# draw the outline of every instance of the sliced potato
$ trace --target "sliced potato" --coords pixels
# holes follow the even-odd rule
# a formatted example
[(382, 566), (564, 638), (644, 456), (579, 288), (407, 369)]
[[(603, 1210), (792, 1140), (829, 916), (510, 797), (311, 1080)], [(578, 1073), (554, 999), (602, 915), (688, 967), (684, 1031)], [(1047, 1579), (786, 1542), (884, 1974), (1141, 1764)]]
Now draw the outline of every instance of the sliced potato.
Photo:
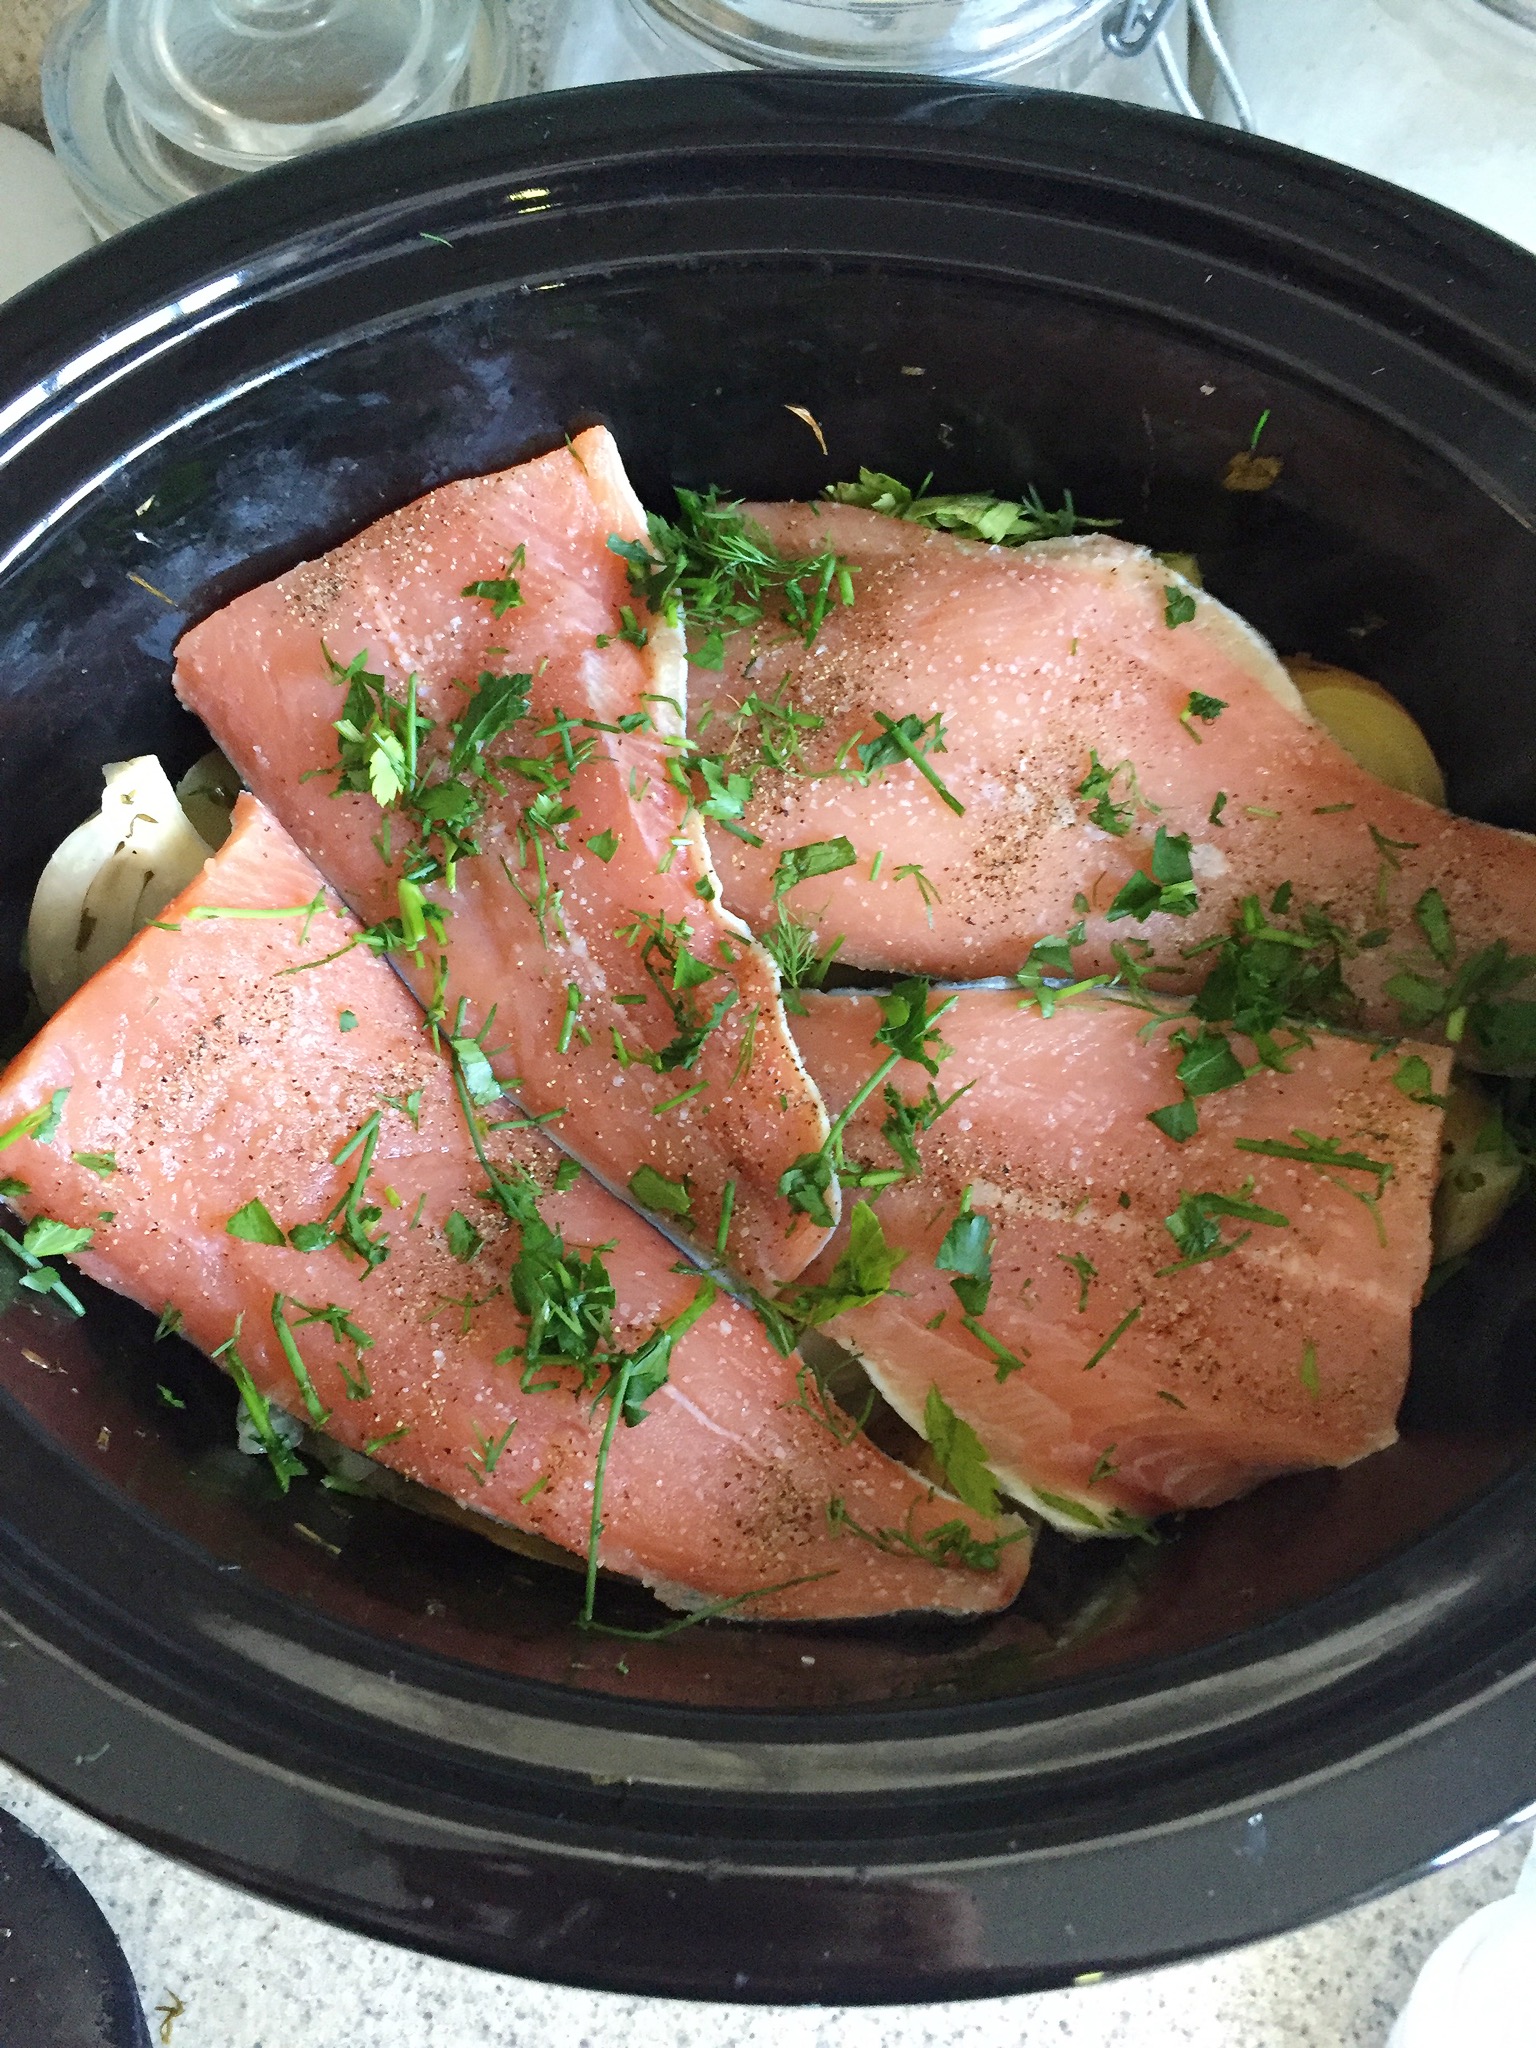
[(175, 793), (187, 817), (211, 850), (218, 851), (230, 833), (232, 808), (243, 787), (237, 772), (220, 750), (212, 749), (199, 758), (176, 785)]
[(189, 822), (156, 756), (149, 755), (105, 767), (102, 809), (63, 840), (48, 863), (34, 894), (27, 934), (28, 967), (43, 1013), (51, 1014), (200, 872), (212, 850)]
[(1432, 1232), (1435, 1262), (1462, 1256), (1489, 1235), (1519, 1190), (1523, 1175), (1521, 1161), (1504, 1139), (1491, 1095), (1469, 1076), (1457, 1074), (1449, 1092), (1442, 1139), (1442, 1173), (1434, 1200)]
[(1421, 728), (1399, 701), (1375, 681), (1346, 669), (1298, 654), (1283, 663), (1311, 712), (1360, 765), (1388, 786), (1412, 794), (1443, 808), (1446, 802), (1445, 780)]

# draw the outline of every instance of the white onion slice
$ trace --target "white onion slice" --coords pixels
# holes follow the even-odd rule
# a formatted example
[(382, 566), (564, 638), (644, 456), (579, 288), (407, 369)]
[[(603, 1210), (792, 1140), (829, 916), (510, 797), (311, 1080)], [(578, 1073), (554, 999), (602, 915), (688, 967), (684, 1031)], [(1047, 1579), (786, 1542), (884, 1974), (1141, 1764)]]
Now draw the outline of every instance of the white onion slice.
[(53, 854), (38, 884), (32, 904), (27, 937), (28, 966), (40, 1007), (49, 1016), (201, 871), (212, 850), (189, 821), (156, 756), (148, 755), (104, 767), (105, 790), (100, 811), (70, 834)]

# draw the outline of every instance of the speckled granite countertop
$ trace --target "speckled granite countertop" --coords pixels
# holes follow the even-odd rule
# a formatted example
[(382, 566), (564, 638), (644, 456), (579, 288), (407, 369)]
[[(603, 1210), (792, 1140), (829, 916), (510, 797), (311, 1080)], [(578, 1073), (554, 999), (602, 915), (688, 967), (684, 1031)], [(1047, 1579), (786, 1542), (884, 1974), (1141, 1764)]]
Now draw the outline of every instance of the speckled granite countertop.
[[(1511, 1890), (1530, 1838), (1528, 1830), (1486, 1847), (1388, 1897), (1292, 1935), (1206, 1960), (1092, 1987), (1030, 1997), (911, 2008), (799, 2009), (690, 2004), (589, 1993), (499, 1977), (348, 1934), (241, 1893), (126, 1839), (0, 1763), (0, 1803), (47, 1840), (89, 1886), (123, 1943), (157, 2038), (176, 2048), (420, 2048), (525, 2048), (556, 2041), (578, 2048), (910, 2048), (1312, 2048), (1380, 2048), (1423, 1960), (1450, 1929), (1478, 1907)], [(36, 63), (49, 27), (75, 0), (0, 0), (0, 120), (42, 134)], [(560, 0), (523, 0), (529, 72), (537, 80), (544, 28)]]

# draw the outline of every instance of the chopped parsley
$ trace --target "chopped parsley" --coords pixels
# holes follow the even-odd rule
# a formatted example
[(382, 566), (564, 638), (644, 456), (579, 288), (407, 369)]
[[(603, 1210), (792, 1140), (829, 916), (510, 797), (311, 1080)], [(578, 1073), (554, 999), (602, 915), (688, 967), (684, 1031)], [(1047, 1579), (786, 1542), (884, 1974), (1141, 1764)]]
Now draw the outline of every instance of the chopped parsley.
[(1129, 1311), (1115, 1326), (1089, 1359), (1082, 1370), (1087, 1371), (1093, 1370), (1114, 1347), (1142, 1313), (1144, 1305), (1138, 1304)]
[(53, 1091), (47, 1103), (24, 1113), (0, 1132), (0, 1152), (22, 1139), (29, 1139), (39, 1143), (48, 1143), (56, 1134), (70, 1090), (66, 1087)]
[[(706, 1042), (735, 1003), (739, 992), (724, 968), (712, 966), (688, 950), (694, 932), (686, 920), (668, 920), (663, 913), (636, 916), (630, 924), (620, 927), (616, 935), (639, 948), (640, 966), (665, 1003), (672, 1017), (675, 1036), (659, 1053), (629, 1054), (660, 1072), (694, 1068)], [(707, 1003), (695, 993), (721, 977), (728, 981), (724, 995)], [(665, 1107), (673, 1107), (693, 1091), (686, 1091)]]
[(1194, 720), (1207, 724), (1213, 723), (1227, 706), (1227, 702), (1197, 691), (1191, 691), (1184, 709), (1179, 715), (1179, 720), (1197, 744), (1202, 744), (1200, 736), (1194, 729)]
[(928, 721), (910, 713), (895, 721), (883, 712), (875, 712), (875, 719), (881, 730), (879, 738), (858, 747), (858, 759), (866, 775), (904, 759), (917, 769), (956, 816), (964, 816), (966, 807), (947, 787), (927, 758), (930, 752), (946, 752), (942, 714), (936, 713)]
[[(1111, 836), (1123, 837), (1129, 832), (1139, 809), (1155, 814), (1160, 807), (1153, 804), (1142, 794), (1136, 769), (1128, 759), (1106, 768), (1095, 750), (1090, 750), (1088, 771), (1076, 789), (1077, 797), (1090, 806), (1088, 821)], [(1087, 906), (1085, 901), (1079, 908), (1085, 912)]]
[(1250, 1177), (1233, 1196), (1211, 1191), (1196, 1193), (1183, 1192), (1177, 1209), (1165, 1219), (1165, 1225), (1180, 1255), (1176, 1262), (1158, 1270), (1159, 1278), (1230, 1254), (1251, 1237), (1252, 1231), (1247, 1229), (1231, 1240), (1222, 1234), (1222, 1221), (1229, 1218), (1275, 1228), (1290, 1227), (1287, 1216), (1257, 1204), (1250, 1199), (1254, 1184)]
[(857, 855), (850, 841), (843, 835), (828, 841), (813, 842), (783, 849), (779, 854), (773, 876), (773, 892), (776, 900), (781, 898), (792, 888), (805, 881), (856, 865)]
[(909, 978), (878, 999), (883, 1020), (872, 1041), (877, 1050), (888, 1048), (885, 1057), (834, 1121), (820, 1150), (800, 1156), (781, 1176), (777, 1187), (793, 1209), (805, 1212), (818, 1226), (830, 1229), (835, 1221), (828, 1199), (836, 1175), (846, 1169), (841, 1140), (854, 1114), (903, 1059), (912, 1060), (936, 1076), (937, 1062), (949, 1053), (937, 1029), (938, 1023), (958, 999), (952, 995), (931, 1012), (928, 1007), (931, 986), (924, 978)]
[(875, 1211), (862, 1199), (851, 1208), (848, 1245), (825, 1282), (800, 1284), (781, 1293), (775, 1305), (802, 1327), (814, 1328), (841, 1314), (870, 1305), (890, 1291), (893, 1276), (908, 1254), (888, 1247)]
[(1304, 1390), (1315, 1400), (1321, 1397), (1321, 1384), (1317, 1366), (1317, 1349), (1315, 1343), (1309, 1340), (1304, 1344), (1299, 1371), (1299, 1376)]
[(491, 604), (495, 616), (499, 621), (510, 609), (521, 607), (524, 601), (516, 573), (526, 565), (526, 546), (520, 543), (508, 560), (503, 574), (498, 578), (476, 580), (463, 587), (461, 595), (483, 600)]
[(651, 513), (645, 543), (610, 534), (607, 546), (625, 561), (631, 587), (652, 614), (675, 626), (683, 616), (703, 638), (689, 656), (699, 668), (721, 668), (726, 637), (764, 621), (770, 601), (777, 599), (777, 617), (810, 647), (835, 603), (853, 603), (852, 569), (831, 550), (800, 558), (784, 555), (763, 530), (743, 514), (740, 500), (723, 500), (716, 488), (700, 493), (678, 487), (676, 521)]
[(1080, 921), (1064, 937), (1048, 936), (1035, 942), (1024, 965), (1014, 977), (1019, 986), (1028, 990), (1019, 1007), (1037, 1006), (1043, 1018), (1050, 1019), (1059, 1003), (1109, 985), (1115, 977), (1105, 974), (1073, 979), (1072, 947), (1084, 942), (1084, 925)]
[(162, 1311), (153, 1334), (153, 1341), (158, 1343), (167, 1337), (178, 1334), (182, 1330), (184, 1319), (179, 1307), (168, 1303)]
[(949, 1226), (934, 1259), (935, 1268), (955, 1274), (950, 1284), (964, 1312), (977, 1318), (986, 1311), (993, 1282), (991, 1259), (992, 1226), (989, 1218), (973, 1210), (971, 1203), (972, 1190), (968, 1185), (963, 1192), (959, 1211)]
[(931, 1082), (923, 1096), (913, 1101), (903, 1098), (895, 1087), (887, 1083), (882, 1091), (888, 1114), (882, 1126), (882, 1135), (900, 1162), (906, 1178), (920, 1178), (923, 1168), (916, 1141), (957, 1101), (976, 1084), (972, 1080), (942, 1100)]
[(1443, 899), (1437, 889), (1431, 887), (1422, 894), (1414, 908), (1413, 916), (1437, 962), (1443, 966), (1450, 966), (1455, 958), (1457, 949), (1452, 934), (1449, 916)]
[(588, 838), (585, 843), (589, 850), (598, 858), (605, 863), (611, 860), (619, 845), (619, 836), (609, 828)]
[(485, 1241), (483, 1235), (468, 1218), (455, 1208), (449, 1215), (444, 1226), (444, 1235), (450, 1255), (458, 1262), (466, 1264), (472, 1262), (482, 1248)]
[(98, 1152), (76, 1151), (71, 1154), (73, 1162), (102, 1178), (109, 1177), (117, 1171), (117, 1164), (114, 1152)]
[(1078, 1279), (1078, 1292), (1077, 1313), (1087, 1312), (1090, 1285), (1098, 1278), (1097, 1270), (1093, 1263), (1082, 1253), (1056, 1254), (1057, 1261), (1069, 1267)]
[(1157, 913), (1188, 917), (1199, 907), (1191, 862), (1192, 842), (1187, 834), (1170, 834), (1164, 826), (1157, 826), (1150, 863), (1150, 874), (1138, 872), (1127, 879), (1108, 909), (1108, 922), (1129, 918), (1141, 921)]
[(1164, 586), (1164, 613), (1165, 625), (1171, 629), (1193, 621), (1196, 615), (1196, 601), (1193, 593), (1170, 584)]
[(271, 1321), (281, 1349), (299, 1390), (311, 1421), (316, 1428), (323, 1428), (330, 1418), (331, 1411), (323, 1404), (286, 1318), (286, 1298), (281, 1294), (274, 1294), (271, 1305)]
[(1336, 1138), (1325, 1139), (1314, 1133), (1296, 1127), (1290, 1135), (1292, 1141), (1240, 1137), (1234, 1140), (1236, 1148), (1246, 1152), (1295, 1161), (1324, 1171), (1331, 1179), (1337, 1171), (1361, 1173), (1374, 1177), (1378, 1198), (1396, 1170), (1390, 1163), (1374, 1159), (1357, 1151), (1343, 1149), (1342, 1141)]
[(1450, 1098), (1433, 1092), (1433, 1074), (1428, 1062), (1419, 1054), (1404, 1057), (1392, 1078), (1395, 1086), (1411, 1101), (1423, 1105), (1444, 1108)]
[(273, 1246), (283, 1246), (287, 1241), (285, 1234), (275, 1221), (264, 1203), (258, 1197), (254, 1197), (228, 1218), (225, 1228), (227, 1234), (242, 1241)]
[(1012, 1544), (1029, 1539), (1029, 1531), (1022, 1528), (993, 1539), (979, 1539), (961, 1518), (947, 1521), (918, 1535), (911, 1530), (911, 1510), (905, 1527), (866, 1527), (849, 1514), (844, 1499), (834, 1496), (828, 1503), (826, 1514), (829, 1529), (835, 1534), (846, 1533), (868, 1543), (887, 1555), (908, 1555), (943, 1569), (963, 1569), (986, 1572), (997, 1570), (1001, 1552)]
[(256, 1385), (237, 1348), (241, 1322), (237, 1319), (235, 1331), (210, 1356), (222, 1363), (237, 1387), (244, 1410), (257, 1443), (266, 1455), (282, 1492), (286, 1494), (292, 1478), (304, 1476), (307, 1469), (275, 1422), (269, 1402)]
[(358, 1027), (358, 1019), (352, 1010), (343, 1008), (339, 1013), (338, 1020), (338, 1028), (343, 1033), (349, 1033)]
[(1009, 547), (1118, 525), (1118, 520), (1094, 519), (1077, 513), (1070, 492), (1064, 492), (1061, 509), (1051, 511), (1033, 486), (1020, 499), (1008, 499), (988, 493), (928, 494), (928, 479), (915, 491), (892, 476), (861, 466), (857, 481), (837, 483), (827, 487), (826, 496), (834, 502), (856, 506), (954, 533), (958, 537)]
[(686, 1179), (674, 1182), (647, 1163), (641, 1165), (631, 1176), (628, 1183), (629, 1191), (642, 1206), (690, 1221), (693, 1214), (692, 1198)]
[(923, 1433), (944, 1473), (950, 1491), (975, 1512), (989, 1518), (998, 1515), (999, 1503), (995, 1479), (988, 1467), (986, 1451), (974, 1429), (951, 1408), (936, 1385), (931, 1385), (925, 1400)]

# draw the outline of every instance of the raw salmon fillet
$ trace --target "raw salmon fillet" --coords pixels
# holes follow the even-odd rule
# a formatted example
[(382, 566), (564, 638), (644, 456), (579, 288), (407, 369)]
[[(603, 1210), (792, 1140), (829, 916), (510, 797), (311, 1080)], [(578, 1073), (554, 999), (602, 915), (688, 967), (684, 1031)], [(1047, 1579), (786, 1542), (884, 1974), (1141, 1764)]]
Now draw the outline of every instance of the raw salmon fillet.
[[(629, 582), (608, 537), (644, 538), (646, 523), (607, 431), (593, 428), (559, 451), (504, 472), (443, 486), (332, 551), (239, 598), (183, 637), (175, 684), (243, 776), (366, 923), (396, 918), (405, 826), (381, 840), (381, 810), (367, 790), (333, 794), (343, 699), (325, 654), (346, 665), (358, 655), (400, 695), (414, 674), (438, 755), (480, 672), (532, 675), (532, 710), (493, 751), (551, 759), (569, 786), (550, 792), (522, 773), (504, 771), (475, 835), (481, 851), (458, 865), (456, 891), (429, 890), (446, 912), (447, 991), (437, 989), (437, 947), (393, 956), (420, 996), (476, 1032), (496, 1010), (490, 1043), (528, 1110), (554, 1115), (559, 1141), (617, 1190), (644, 1167), (686, 1188), (689, 1212), (670, 1221), (713, 1248), (727, 1182), (735, 1182), (726, 1259), (763, 1287), (799, 1272), (826, 1234), (777, 1194), (779, 1173), (826, 1137), (825, 1117), (785, 1029), (775, 966), (717, 901), (702, 823), (669, 773), (681, 735), (686, 669), (679, 630), (651, 620), (644, 648), (621, 636)], [(520, 603), (463, 594), (506, 573), (518, 587)], [(539, 830), (529, 823), (541, 795), (579, 814)], [(714, 1018), (690, 1064), (678, 1049), (686, 1028)], [(624, 718), (648, 721), (637, 731), (614, 730)]]
[[(1001, 990), (964, 991), (940, 1027), (954, 1051), (939, 1070), (942, 1096), (973, 1083), (919, 1140), (923, 1171), (876, 1198), (886, 1240), (909, 1254), (884, 1298), (828, 1322), (828, 1333), (857, 1353), (902, 1416), (919, 1428), (931, 1386), (974, 1428), (1000, 1481), (1067, 1527), (1220, 1502), (1281, 1471), (1348, 1463), (1390, 1443), (1409, 1362), (1409, 1315), (1425, 1282), (1442, 1113), (1394, 1084), (1403, 1058), (1422, 1056), (1439, 1093), (1450, 1069), (1447, 1050), (1412, 1046), (1373, 1060), (1374, 1047), (1336, 1036), (1290, 1054), (1291, 1073), (1264, 1071), (1202, 1103), (1199, 1133), (1178, 1147), (1145, 1120), (1168, 1096), (1176, 1050), (1142, 1037), (1142, 1011), (1101, 997), (1074, 998), (1046, 1017)], [(835, 1112), (872, 1069), (880, 1010), (869, 996), (809, 994), (796, 1030), (808, 1064)], [(969, 1187), (973, 1210), (990, 1221), (993, 1284), (975, 1335), (936, 1255)], [(1238, 1196), (1286, 1222), (1219, 1220), (1226, 1241), (1251, 1233), (1239, 1247), (1172, 1272), (1182, 1253), (1165, 1222), (1186, 1195)], [(1374, 1212), (1357, 1194), (1374, 1194), (1375, 1176), (1238, 1150), (1237, 1138), (1295, 1144), (1298, 1129), (1392, 1167)], [(858, 1112), (848, 1138), (848, 1155), (885, 1169), (894, 1165), (878, 1099)]]
[[(587, 1547), (596, 1453), (605, 1418), (571, 1366), (542, 1366), (525, 1392), (521, 1358), (496, 1359), (526, 1341), (527, 1324), (506, 1290), (519, 1232), (490, 1201), (450, 1079), (406, 988), (361, 947), (303, 973), (286, 971), (344, 948), (357, 923), (328, 895), (313, 918), (194, 917), (199, 907), (266, 911), (311, 903), (322, 886), (316, 871), (267, 812), (243, 796), (230, 840), (164, 915), (177, 930), (146, 929), (57, 1013), (0, 1082), (0, 1128), (68, 1089), (51, 1141), (14, 1141), (3, 1165), (27, 1184), (14, 1206), (96, 1231), (75, 1261), (93, 1277), (155, 1311), (173, 1303), (187, 1338), (209, 1354), (230, 1341), (261, 1394), (302, 1419), (309, 1407), (273, 1324), (275, 1299), (313, 1386), (326, 1434), (471, 1508), (582, 1554)], [(741, 1304), (720, 1298), (681, 1339), (643, 1421), (615, 1429), (603, 1500), (602, 1562), (686, 1606), (810, 1578), (748, 1604), (754, 1617), (836, 1617), (928, 1608), (970, 1613), (1007, 1604), (1027, 1571), (1025, 1541), (998, 1550), (994, 1569), (946, 1568), (833, 1530), (826, 1511), (835, 1498), (865, 1527), (924, 1534), (947, 1522), (991, 1540), (1018, 1526), (982, 1522), (859, 1439), (844, 1443), (799, 1406), (795, 1363), (779, 1358)], [(675, 1272), (671, 1245), (583, 1174), (564, 1192), (553, 1191), (560, 1154), (526, 1128), (485, 1137), (489, 1159), (505, 1175), (524, 1165), (542, 1188), (541, 1213), (577, 1258), (600, 1246), (615, 1288), (614, 1348), (633, 1348), (693, 1300), (700, 1278)], [(325, 1216), (358, 1172), (360, 1155), (331, 1163), (377, 1111), (379, 1143), (358, 1200), (377, 1205), (388, 1256), (371, 1270), (335, 1244), (310, 1253), (230, 1235), (226, 1223), (256, 1197), (282, 1230)], [(336, 1308), (373, 1341), (362, 1350), (304, 1314)]]
[[(814, 648), (731, 639), (723, 677), (694, 676), (695, 718), (710, 694), (709, 745), (720, 745), (721, 714), (753, 692), (824, 720), (804, 737), (800, 771), (762, 770), (746, 818), (760, 849), (710, 828), (727, 900), (760, 932), (775, 914), (771, 874), (784, 848), (846, 836), (858, 864), (797, 885), (786, 900), (850, 965), (968, 979), (1017, 970), (1038, 938), (1066, 933), (1089, 905), (1077, 972), (1113, 971), (1113, 941), (1150, 940), (1154, 987), (1187, 989), (1202, 969), (1181, 950), (1226, 929), (1242, 898), (1291, 884), (1297, 903), (1324, 904), (1353, 937), (1385, 929), (1389, 939), (1347, 962), (1363, 1028), (1397, 1031), (1404, 1020), (1383, 984), (1405, 964), (1443, 978), (1412, 913), (1427, 888), (1442, 894), (1459, 963), (1501, 939), (1517, 954), (1536, 953), (1536, 838), (1451, 816), (1375, 781), (1312, 719), (1275, 655), (1249, 626), (1143, 549), (1099, 535), (992, 548), (856, 507), (756, 503), (744, 509), (789, 553), (833, 547), (855, 565), (856, 602), (830, 612)], [(943, 717), (948, 751), (927, 756), (965, 810), (956, 816), (908, 763), (886, 767), (867, 787), (831, 771), (853, 735), (876, 736), (875, 713)], [(1125, 881), (1148, 865), (1157, 826), (1191, 838), (1197, 912), (1112, 921), (1105, 915)], [(1131, 809), (1124, 837), (1089, 822), (1091, 803), (1078, 794), (1096, 756)], [(1209, 721), (1187, 714), (1192, 692), (1224, 706)], [(748, 721), (737, 740), (741, 764), (751, 762), (756, 732)], [(1188, 622), (1169, 626), (1170, 596), (1193, 610)]]

